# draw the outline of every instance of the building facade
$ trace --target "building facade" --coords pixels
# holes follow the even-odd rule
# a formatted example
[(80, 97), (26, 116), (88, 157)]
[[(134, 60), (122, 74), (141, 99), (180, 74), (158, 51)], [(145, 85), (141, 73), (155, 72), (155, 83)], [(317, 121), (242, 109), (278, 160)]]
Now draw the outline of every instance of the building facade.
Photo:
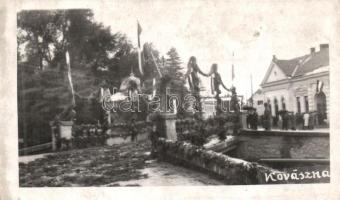
[[(316, 112), (319, 120), (328, 123), (329, 119), (329, 101), (330, 97), (329, 74), (329, 44), (320, 44), (320, 48), (317, 52), (314, 47), (310, 49), (310, 53), (306, 55), (288, 60), (280, 60), (274, 55), (271, 63), (261, 84), (261, 94), (256, 94), (259, 98), (263, 98), (264, 103), (269, 104), (273, 117), (278, 116), (278, 112), (281, 110), (287, 110), (295, 113)], [(254, 101), (254, 106), (258, 107), (262, 105), (257, 105), (257, 101)]]
[(257, 109), (256, 110), (258, 114), (259, 116), (260, 114), (260, 116), (264, 114), (264, 104), (266, 100), (265, 96), (262, 90), (263, 89), (258, 89), (252, 96), (249, 100), (249, 104), (253, 106), (253, 107)]

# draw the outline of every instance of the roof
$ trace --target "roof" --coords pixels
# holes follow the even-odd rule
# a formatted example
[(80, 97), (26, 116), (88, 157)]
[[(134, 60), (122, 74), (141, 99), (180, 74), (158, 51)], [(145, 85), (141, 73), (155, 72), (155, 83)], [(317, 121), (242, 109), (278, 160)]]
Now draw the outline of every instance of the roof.
[(292, 76), (293, 73), (298, 64), (308, 57), (307, 55), (299, 57), (289, 60), (280, 60), (276, 59), (272, 61), (284, 72), (286, 76)]
[(288, 60), (285, 60), (273, 59), (273, 62), (288, 76), (292, 77), (304, 75), (317, 69), (324, 66), (328, 66), (329, 64), (329, 49), (328, 47), (320, 50), (320, 51), (309, 54), (299, 57)]
[(253, 93), (249, 99), (247, 100), (249, 100), (255, 96), (256, 95), (262, 95), (263, 93), (262, 89), (258, 88), (260, 89), (257, 89), (255, 93)]
[(325, 66), (329, 66), (329, 52), (328, 48), (323, 50), (313, 53), (315, 54), (312, 54), (310, 59), (308, 59), (304, 62), (302, 66), (299, 67), (294, 75), (294, 76), (298, 76), (303, 75), (309, 72), (311, 72), (321, 67)]
[(263, 93), (262, 89), (258, 88), (260, 89), (255, 90), (257, 91), (252, 95), (257, 94), (262, 94)]

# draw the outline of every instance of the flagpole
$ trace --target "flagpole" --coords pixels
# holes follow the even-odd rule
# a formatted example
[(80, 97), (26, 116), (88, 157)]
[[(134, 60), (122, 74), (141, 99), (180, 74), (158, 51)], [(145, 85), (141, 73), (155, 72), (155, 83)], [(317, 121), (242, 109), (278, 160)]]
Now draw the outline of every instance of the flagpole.
[(251, 88), (251, 94), (253, 94), (253, 83), (252, 74), (250, 74)]
[(250, 74), (251, 88), (251, 95), (250, 100), (251, 102), (250, 101), (252, 107), (253, 105), (253, 83), (252, 74)]
[(231, 73), (232, 79), (232, 86), (234, 86), (234, 80), (235, 76), (234, 71), (234, 51), (232, 54), (232, 75)]
[(138, 47), (138, 62), (140, 73), (143, 75), (142, 61), (141, 56), (141, 48), (140, 41), (140, 37), (142, 30), (141, 26), (140, 25), (138, 19), (137, 22), (137, 31)]

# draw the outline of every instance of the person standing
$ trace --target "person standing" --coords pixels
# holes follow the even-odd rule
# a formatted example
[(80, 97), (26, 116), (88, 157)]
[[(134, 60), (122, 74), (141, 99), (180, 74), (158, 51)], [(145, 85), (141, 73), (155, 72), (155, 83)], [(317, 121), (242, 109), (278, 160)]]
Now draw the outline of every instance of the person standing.
[(258, 116), (256, 108), (254, 108), (253, 119), (253, 130), (257, 130), (258, 126)]
[(131, 141), (134, 142), (136, 141), (138, 132), (135, 121), (134, 117), (131, 121), (131, 124), (129, 126), (129, 130), (131, 137)]
[(157, 126), (154, 124), (153, 123), (152, 130), (152, 131), (150, 135), (151, 145), (151, 157), (153, 157), (153, 158), (157, 156), (157, 143), (158, 139), (160, 136), (158, 129), (157, 131)]
[(303, 116), (303, 130), (305, 130), (309, 128), (309, 117), (310, 117), (308, 112), (305, 112)]
[(289, 123), (290, 129), (295, 130), (296, 130), (296, 120), (295, 116), (293, 112), (289, 112), (288, 115), (289, 119)]
[(263, 126), (265, 130), (270, 130), (271, 128), (271, 111), (267, 103), (264, 103), (265, 111), (264, 109), (263, 122)]
[(282, 115), (282, 129), (284, 130), (288, 130), (288, 124), (289, 116), (287, 111), (285, 109)]
[(251, 110), (248, 110), (247, 116), (246, 119), (247, 129), (251, 129)]

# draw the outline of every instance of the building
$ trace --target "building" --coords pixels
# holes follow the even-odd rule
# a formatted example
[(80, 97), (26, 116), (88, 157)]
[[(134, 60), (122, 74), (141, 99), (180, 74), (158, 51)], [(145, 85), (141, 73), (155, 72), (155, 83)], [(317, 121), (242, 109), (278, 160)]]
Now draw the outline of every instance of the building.
[(319, 121), (323, 121), (327, 123), (329, 118), (329, 101), (330, 97), (329, 74), (329, 44), (320, 44), (320, 48), (317, 52), (315, 48), (311, 48), (309, 54), (288, 60), (280, 60), (274, 55), (267, 71), (261, 84), (262, 91), (261, 92), (265, 102), (269, 104), (274, 117), (278, 115), (278, 111), (285, 109), (297, 113), (311, 112), (316, 111)]
[(264, 104), (266, 99), (264, 94), (262, 90), (263, 89), (258, 89), (251, 97), (249, 100), (250, 104), (255, 108), (256, 108), (258, 115), (263, 115), (264, 113)]

